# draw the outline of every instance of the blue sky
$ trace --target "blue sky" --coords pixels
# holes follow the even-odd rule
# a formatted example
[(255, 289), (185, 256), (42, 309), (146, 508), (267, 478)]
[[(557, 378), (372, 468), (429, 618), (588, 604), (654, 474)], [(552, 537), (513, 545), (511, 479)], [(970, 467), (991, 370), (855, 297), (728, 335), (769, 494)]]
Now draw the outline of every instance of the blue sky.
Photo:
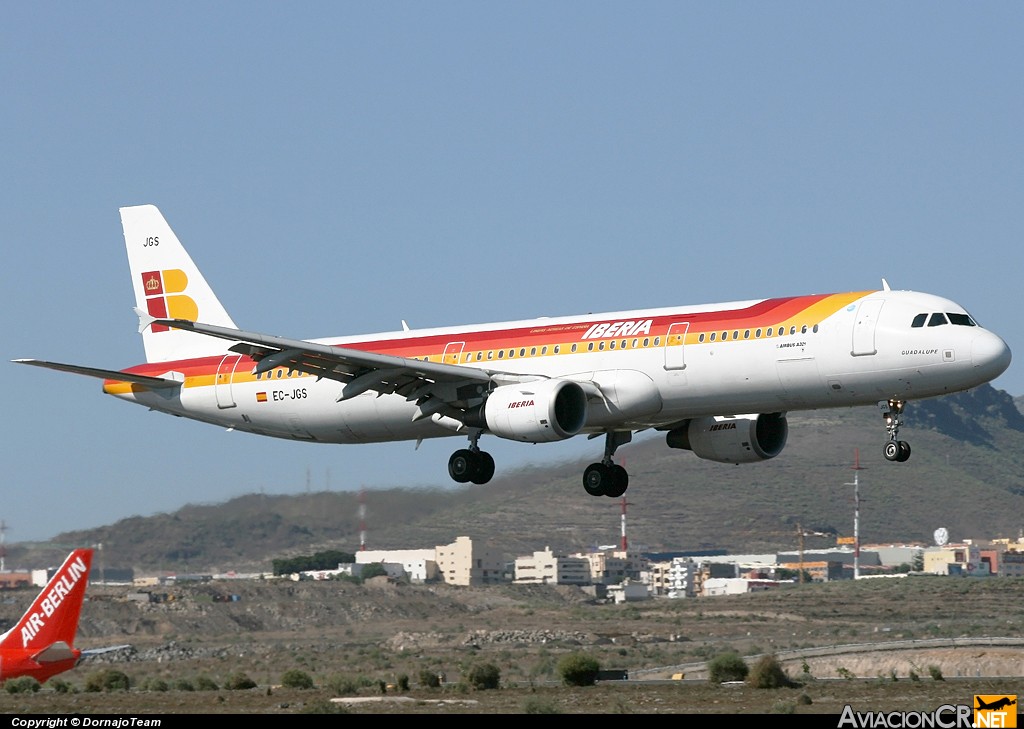
[[(885, 277), (894, 288), (926, 290), (955, 300), (1024, 353), (1021, 298), (1024, 227), (1024, 5), (1019, 3), (443, 2), (429, 3), (17, 3), (6, 6), (0, 36), (4, 107), (0, 120), (4, 186), (1, 203), (4, 360), (32, 357), (122, 369), (143, 359), (118, 212), (123, 205), (158, 204), (240, 327), (298, 338), (394, 330), (404, 318), (414, 327), (873, 288)], [(461, 438), (414, 445), (328, 446), (281, 442), (151, 413), (102, 395), (98, 380), (6, 364), (3, 519), (11, 543), (249, 493), (449, 485), (445, 464)], [(601, 453), (601, 442), (582, 439), (540, 447), (491, 440), (484, 444), (503, 468)], [(1016, 361), (994, 386), (1024, 395), (1024, 371)]]

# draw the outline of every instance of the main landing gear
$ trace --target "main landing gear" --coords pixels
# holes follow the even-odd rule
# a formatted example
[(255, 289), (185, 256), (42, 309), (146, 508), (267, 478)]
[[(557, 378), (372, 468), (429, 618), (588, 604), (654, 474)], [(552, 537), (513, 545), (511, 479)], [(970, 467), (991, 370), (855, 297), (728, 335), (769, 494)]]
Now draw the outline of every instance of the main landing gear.
[(606, 496), (614, 498), (622, 496), (628, 488), (628, 474), (624, 467), (613, 462), (612, 457), (617, 447), (631, 441), (632, 435), (631, 431), (613, 431), (607, 433), (604, 458), (598, 463), (592, 463), (585, 469), (583, 477), (583, 486), (587, 493), (593, 496)]
[(495, 462), (490, 454), (479, 449), (478, 442), (481, 431), (477, 431), (471, 435), (469, 448), (457, 450), (450, 458), (448, 466), (449, 473), (452, 479), (459, 483), (471, 482), (478, 485), (486, 484), (493, 477), (495, 470)]
[(899, 429), (902, 423), (902, 415), (906, 402), (901, 400), (892, 399), (879, 403), (886, 426), (889, 439), (883, 450), (884, 457), (889, 461), (904, 462), (910, 457), (911, 451), (909, 443), (899, 440)]

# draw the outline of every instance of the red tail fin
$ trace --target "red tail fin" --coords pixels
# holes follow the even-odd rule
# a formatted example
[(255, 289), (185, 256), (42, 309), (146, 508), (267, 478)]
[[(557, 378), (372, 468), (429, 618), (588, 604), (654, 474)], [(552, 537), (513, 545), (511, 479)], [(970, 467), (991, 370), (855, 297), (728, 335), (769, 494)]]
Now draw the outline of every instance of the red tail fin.
[(73, 646), (77, 630), (80, 613), (85, 593), (93, 555), (93, 549), (79, 549), (72, 552), (43, 589), (27, 611), (13, 628), (4, 635), (0, 647), (31, 649), (42, 649), (61, 641), (69, 647)]

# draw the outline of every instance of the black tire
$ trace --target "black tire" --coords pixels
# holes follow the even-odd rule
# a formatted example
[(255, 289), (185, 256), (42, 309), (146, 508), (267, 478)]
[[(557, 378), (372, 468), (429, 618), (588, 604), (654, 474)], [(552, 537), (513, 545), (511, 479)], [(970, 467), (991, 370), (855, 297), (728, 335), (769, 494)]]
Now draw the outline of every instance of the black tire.
[(488, 483), (494, 475), (495, 469), (495, 463), (492, 457), (488, 452), (480, 451), (474, 454), (476, 462), (476, 466), (470, 479), (474, 484), (481, 485)]
[(459, 483), (465, 483), (469, 481), (475, 470), (477, 461), (473, 452), (468, 449), (461, 449), (453, 453), (449, 461), (448, 468), (450, 477), (455, 481)]
[(909, 443), (905, 441), (899, 441), (899, 454), (897, 458), (897, 462), (904, 462), (908, 460), (911, 454), (911, 449)]
[(893, 461), (898, 461), (902, 449), (897, 441), (890, 441), (885, 444), (883, 451), (883, 454), (886, 460)]
[(609, 497), (616, 498), (621, 497), (626, 491), (628, 487), (628, 473), (625, 468), (617, 464), (615, 464), (609, 467), (609, 482), (605, 489), (605, 495)]
[(586, 492), (592, 496), (599, 496), (604, 495), (606, 486), (609, 481), (609, 476), (607, 467), (601, 463), (593, 463), (586, 468), (583, 477), (583, 485)]

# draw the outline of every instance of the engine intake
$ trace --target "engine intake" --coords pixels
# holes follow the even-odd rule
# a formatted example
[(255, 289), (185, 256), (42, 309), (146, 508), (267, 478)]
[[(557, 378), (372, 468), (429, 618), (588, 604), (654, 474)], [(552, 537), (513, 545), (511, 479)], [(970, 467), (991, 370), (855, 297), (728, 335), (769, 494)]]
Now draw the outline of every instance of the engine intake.
[(666, 440), (669, 447), (690, 450), (703, 459), (732, 464), (759, 462), (777, 456), (784, 448), (788, 435), (788, 422), (784, 413), (772, 413), (735, 416), (718, 416), (692, 419), (686, 424), (668, 432)]

